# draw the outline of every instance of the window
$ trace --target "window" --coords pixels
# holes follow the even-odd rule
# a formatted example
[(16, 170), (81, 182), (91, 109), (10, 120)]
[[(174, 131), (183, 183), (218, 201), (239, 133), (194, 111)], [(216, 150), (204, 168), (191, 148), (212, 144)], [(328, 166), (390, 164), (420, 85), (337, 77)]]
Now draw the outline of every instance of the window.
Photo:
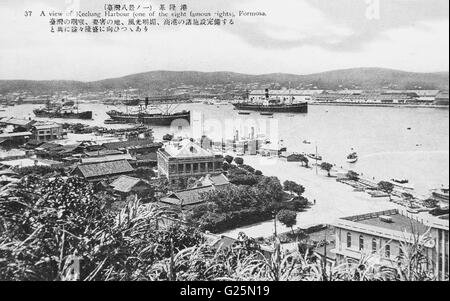
[(399, 259), (403, 259), (404, 258), (404, 254), (401, 244), (399, 247)]
[(363, 235), (360, 235), (359, 238), (359, 249), (361, 252), (364, 248), (364, 239)]
[(347, 234), (347, 248), (351, 248), (352, 244), (352, 239), (351, 234), (349, 231)]
[(391, 254), (391, 252), (390, 245), (388, 244), (386, 244), (385, 249), (385, 256), (386, 258), (390, 258)]
[(376, 238), (373, 238), (372, 241), (372, 253), (376, 253), (377, 251), (377, 243)]

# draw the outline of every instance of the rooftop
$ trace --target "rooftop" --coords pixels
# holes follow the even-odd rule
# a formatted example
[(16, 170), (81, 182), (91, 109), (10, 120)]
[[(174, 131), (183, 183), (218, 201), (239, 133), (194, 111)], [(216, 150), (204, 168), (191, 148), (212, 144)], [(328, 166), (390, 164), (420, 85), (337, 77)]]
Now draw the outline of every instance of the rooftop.
[(133, 167), (129, 163), (127, 160), (119, 160), (121, 161), (101, 162), (102, 163), (84, 164), (80, 165), (74, 170), (79, 170), (85, 178), (91, 178), (105, 176), (115, 175), (134, 171)]
[[(401, 214), (396, 210), (392, 210), (392, 211), (376, 213), (372, 214), (362, 215), (346, 218), (344, 220), (352, 221), (356, 223), (375, 227), (384, 229), (406, 233), (415, 234), (417, 233), (421, 235), (428, 231), (429, 227), (418, 221), (410, 218)], [(383, 221), (380, 217), (385, 216), (390, 217), (390, 222)]]
[(180, 142), (172, 142), (166, 145), (163, 150), (171, 157), (179, 158), (208, 157), (212, 157), (215, 155), (209, 151), (204, 149), (199, 145), (193, 142), (188, 139), (186, 139)]
[(107, 150), (103, 150), (87, 152), (85, 154), (89, 157), (99, 157), (103, 156), (114, 155), (123, 154), (123, 152), (117, 150), (109, 149), (105, 149)]
[(118, 155), (114, 155), (99, 157), (82, 158), (81, 163), (85, 164), (96, 163), (107, 162), (123, 160), (134, 160), (134, 158), (129, 154), (116, 154)]
[(185, 206), (190, 206), (202, 203), (202, 195), (209, 192), (214, 191), (214, 186), (207, 186), (205, 187), (203, 186), (201, 187), (175, 192), (170, 194), (166, 197), (162, 198), (160, 201), (167, 204), (184, 207)]
[(162, 144), (160, 143), (156, 143), (151, 139), (138, 139), (134, 140), (122, 141), (116, 142), (104, 143), (103, 146), (104, 147), (111, 150), (111, 149), (115, 150), (119, 149), (134, 148), (153, 147), (158, 148), (162, 146)]
[(24, 127), (29, 126), (35, 122), (35, 121), (27, 119), (20, 119), (11, 117), (9, 118), (5, 117), (5, 118), (0, 119), (0, 123), (8, 125), (19, 126), (20, 126)]
[(109, 185), (115, 190), (121, 192), (127, 193), (131, 191), (136, 185), (140, 183), (143, 183), (148, 184), (143, 180), (141, 179), (128, 176), (121, 176)]
[(37, 166), (53, 166), (62, 164), (61, 162), (49, 160), (41, 159), (35, 159), (23, 158), (25, 159), (20, 159), (0, 162), (0, 166), (1, 165), (12, 167), (20, 167), (18, 168)]
[(52, 122), (39, 122), (34, 124), (33, 123), (33, 127), (37, 130), (42, 130), (54, 128), (62, 128), (62, 125)]
[(30, 136), (33, 134), (30, 132), (15, 132), (11, 133), (2, 133), (0, 134), (0, 138), (8, 138), (21, 137), (25, 137)]
[(223, 174), (220, 174), (216, 175), (208, 175), (200, 179), (200, 181), (203, 185), (204, 186), (208, 186), (212, 185), (217, 186), (229, 185), (230, 183), (229, 179), (224, 175)]

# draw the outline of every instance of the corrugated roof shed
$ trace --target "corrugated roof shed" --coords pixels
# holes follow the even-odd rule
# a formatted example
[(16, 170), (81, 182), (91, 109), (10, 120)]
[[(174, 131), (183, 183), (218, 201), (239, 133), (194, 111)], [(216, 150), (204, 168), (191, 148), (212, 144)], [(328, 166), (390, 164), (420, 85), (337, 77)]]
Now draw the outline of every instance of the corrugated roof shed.
[(116, 155), (123, 154), (123, 152), (117, 150), (107, 149), (106, 150), (102, 150), (86, 152), (85, 154), (89, 157), (98, 157), (112, 155)]
[(213, 186), (209, 186), (205, 187), (201, 187), (175, 192), (171, 194), (166, 197), (161, 199), (161, 202), (172, 205), (184, 207), (185, 206), (189, 206), (199, 204), (203, 202), (202, 195), (206, 193), (211, 192), (215, 190)]
[(125, 160), (136, 160), (129, 154), (120, 154), (118, 155), (113, 155), (101, 157), (96, 157), (84, 158), (80, 161), (84, 164), (107, 162)]
[(134, 170), (127, 160), (121, 160), (119, 161), (105, 162), (89, 164), (81, 165), (77, 166), (75, 170), (79, 170), (80, 173), (87, 179), (91, 178), (121, 174), (131, 172), (135, 171)]
[(204, 186), (214, 185), (215, 186), (221, 186), (228, 185), (230, 184), (229, 180), (226, 176), (222, 174), (217, 174), (219, 175), (208, 175), (199, 180), (203, 185)]
[(144, 184), (144, 185), (148, 184), (148, 183), (141, 179), (128, 176), (121, 176), (109, 185), (115, 190), (121, 192), (127, 193), (131, 191), (136, 185), (140, 184)]
[(162, 146), (162, 144), (160, 143), (154, 143), (152, 139), (136, 139), (138, 140), (133, 140), (116, 142), (104, 143), (103, 146), (104, 147), (108, 149), (125, 149), (129, 148), (148, 147), (153, 147), (158, 148)]
[(8, 138), (23, 137), (27, 137), (32, 135), (32, 133), (30, 132), (16, 132), (12, 133), (4, 133), (0, 134), (0, 138)]
[(10, 117), (12, 118), (6, 118), (0, 119), (0, 123), (8, 125), (19, 126), (24, 127), (31, 126), (36, 121), (25, 119), (21, 119)]

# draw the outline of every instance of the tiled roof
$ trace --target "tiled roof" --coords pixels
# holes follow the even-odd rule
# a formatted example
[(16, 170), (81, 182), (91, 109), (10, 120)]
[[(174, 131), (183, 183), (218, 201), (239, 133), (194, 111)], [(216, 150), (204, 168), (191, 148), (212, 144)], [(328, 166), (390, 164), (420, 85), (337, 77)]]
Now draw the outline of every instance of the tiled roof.
[(199, 145), (189, 140), (184, 140), (178, 143), (171, 143), (164, 148), (165, 152), (169, 154), (172, 157), (178, 158), (195, 157), (209, 157), (214, 156), (214, 154), (204, 149)]
[(16, 126), (28, 126), (34, 123), (35, 121), (30, 120), (26, 119), (10, 118), (2, 118), (4, 119), (0, 119), (0, 123)]
[(5, 138), (22, 137), (30, 136), (33, 134), (30, 132), (15, 132), (13, 133), (4, 133), (0, 134), (0, 138)]
[(77, 168), (82, 174), (85, 178), (90, 178), (97, 177), (114, 175), (131, 172), (134, 170), (127, 160), (121, 160), (119, 161), (106, 162), (80, 165)]
[(171, 194), (161, 200), (162, 204), (163, 203), (179, 206), (188, 206), (203, 203), (202, 195), (209, 192), (214, 191), (214, 186), (208, 186), (206, 187), (201, 187), (180, 191)]
[(157, 154), (155, 153), (149, 153), (151, 154), (141, 155), (136, 155), (136, 159), (139, 161), (153, 162), (157, 162)]
[(226, 176), (222, 174), (217, 174), (219, 175), (208, 175), (199, 180), (204, 185), (202, 186), (207, 186), (211, 185), (218, 186), (228, 185), (230, 184), (229, 180)]
[(44, 123), (45, 122), (41, 123), (37, 123), (32, 126), (37, 130), (42, 130), (54, 128), (62, 128), (62, 125), (56, 123), (50, 122)]
[(39, 149), (51, 150), (52, 149), (60, 148), (63, 146), (59, 144), (46, 142), (46, 143), (41, 144), (39, 147)]
[(123, 160), (134, 160), (134, 158), (129, 154), (117, 154), (119, 155), (114, 155), (99, 157), (82, 158), (81, 163), (85, 164), (96, 163), (107, 162)]
[(99, 157), (103, 156), (114, 155), (123, 154), (123, 152), (117, 150), (107, 149), (106, 150), (92, 151), (84, 153), (89, 157)]
[(121, 176), (109, 185), (114, 188), (114, 190), (126, 193), (131, 191), (136, 185), (142, 182), (143, 183), (147, 183), (141, 179), (128, 176)]
[(103, 144), (103, 148), (104, 147), (108, 149), (123, 149), (127, 148), (148, 147), (160, 147), (163, 145), (160, 143), (155, 143), (154, 144), (153, 139), (139, 139), (135, 140), (123, 141), (116, 142), (112, 142)]

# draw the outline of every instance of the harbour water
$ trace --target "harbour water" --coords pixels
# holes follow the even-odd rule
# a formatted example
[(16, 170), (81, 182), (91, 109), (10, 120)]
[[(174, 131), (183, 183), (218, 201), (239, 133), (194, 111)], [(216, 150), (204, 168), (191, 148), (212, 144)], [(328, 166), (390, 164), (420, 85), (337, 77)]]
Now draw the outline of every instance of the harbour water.
[[(362, 173), (366, 177), (373, 177), (377, 180), (408, 179), (418, 193), (425, 194), (431, 189), (449, 185), (449, 109), (387, 107), (323, 106), (309, 106), (309, 114), (295, 114), (275, 113), (272, 120), (278, 122), (278, 134), (290, 152), (314, 153), (316, 146), (325, 161)], [(240, 120), (251, 119), (260, 120), (266, 118), (257, 112), (242, 116), (230, 105), (208, 105), (195, 103), (179, 105), (176, 110), (188, 109), (192, 112), (201, 112), (206, 120), (214, 120), (226, 126), (230, 119)], [(75, 120), (53, 120), (57, 122), (77, 122), (112, 128), (121, 128), (125, 125), (105, 125), (103, 120), (108, 119), (106, 111), (118, 108), (101, 104), (81, 104), (79, 110), (93, 110), (94, 119), (89, 121)], [(7, 107), (5, 112), (0, 112), (0, 117), (11, 116), (22, 118), (34, 118), (33, 109), (40, 106), (30, 105)], [(359, 153), (359, 161), (354, 164), (346, 163), (346, 157), (352, 148)], [(166, 127), (154, 127), (155, 137), (159, 139), (172, 130)], [(310, 144), (303, 143), (306, 139)]]

